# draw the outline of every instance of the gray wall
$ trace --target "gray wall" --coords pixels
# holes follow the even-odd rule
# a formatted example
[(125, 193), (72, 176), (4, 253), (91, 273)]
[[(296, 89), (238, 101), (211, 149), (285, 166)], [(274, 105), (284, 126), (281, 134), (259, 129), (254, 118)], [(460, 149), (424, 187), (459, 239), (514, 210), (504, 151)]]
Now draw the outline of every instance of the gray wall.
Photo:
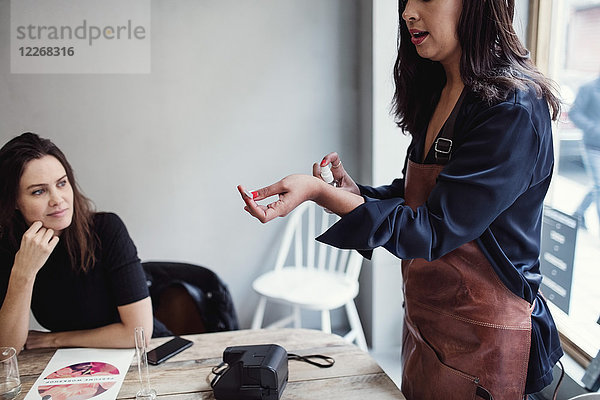
[(513, 25), (518, 36), (522, 43), (528, 47), (527, 40), (527, 30), (529, 14), (529, 0), (515, 0), (515, 15)]
[(146, 75), (10, 74), (10, 1), (0, 1), (0, 143), (24, 131), (34, 131), (55, 141), (69, 157), (81, 187), (100, 210), (115, 211), (125, 222), (143, 260), (160, 259), (187, 261), (211, 267), (230, 285), (242, 326), (248, 327), (257, 299), (249, 285), (258, 274), (270, 269), (284, 220), (263, 225), (248, 216), (235, 188), (238, 183), (254, 190), (290, 173), (310, 171), (311, 165), (329, 151), (339, 151), (349, 172), (357, 173), (358, 98), (359, 0), (173, 0), (152, 2), (152, 73)]

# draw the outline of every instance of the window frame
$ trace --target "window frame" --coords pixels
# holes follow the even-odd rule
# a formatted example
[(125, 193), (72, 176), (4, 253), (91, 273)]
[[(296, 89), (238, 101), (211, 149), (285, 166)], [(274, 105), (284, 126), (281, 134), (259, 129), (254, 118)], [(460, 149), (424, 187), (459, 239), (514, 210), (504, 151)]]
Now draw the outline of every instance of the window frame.
[[(551, 63), (551, 58), (552, 26), (556, 20), (553, 11), (557, 0), (529, 0), (527, 28), (527, 46), (531, 54), (532, 61), (543, 74), (552, 78)], [(573, 338), (576, 334), (573, 329), (569, 327), (568, 317), (554, 313), (553, 315), (559, 334), (563, 350), (579, 364), (586, 369), (595, 355), (590, 354), (576, 343)], [(556, 135), (555, 138), (555, 152), (559, 151)], [(558, 170), (558, 161), (555, 164), (555, 170)], [(553, 196), (550, 191), (547, 196)], [(554, 157), (558, 160), (556, 153)]]

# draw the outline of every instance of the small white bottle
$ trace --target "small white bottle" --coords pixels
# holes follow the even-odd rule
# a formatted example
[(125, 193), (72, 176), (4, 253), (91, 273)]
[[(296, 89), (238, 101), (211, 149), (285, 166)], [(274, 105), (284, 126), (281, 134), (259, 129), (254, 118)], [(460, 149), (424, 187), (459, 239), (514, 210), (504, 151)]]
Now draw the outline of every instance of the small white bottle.
[(327, 183), (335, 187), (339, 186), (338, 185), (338, 181), (335, 180), (333, 175), (331, 171), (331, 165), (330, 163), (326, 165), (321, 167), (321, 172), (320, 174), (323, 180)]

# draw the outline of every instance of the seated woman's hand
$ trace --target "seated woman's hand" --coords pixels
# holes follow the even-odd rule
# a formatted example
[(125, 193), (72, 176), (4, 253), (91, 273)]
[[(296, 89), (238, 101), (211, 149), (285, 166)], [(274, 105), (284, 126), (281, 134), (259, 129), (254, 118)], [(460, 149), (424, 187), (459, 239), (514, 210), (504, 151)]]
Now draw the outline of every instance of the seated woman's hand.
[[(277, 217), (282, 217), (288, 214), (304, 201), (313, 200), (318, 196), (321, 185), (327, 185), (322, 180), (313, 176), (297, 174), (299, 175), (290, 175), (271, 185), (257, 190), (251, 193), (247, 191), (240, 185), (237, 187), (246, 205), (244, 209), (263, 223), (265, 223)], [(266, 205), (261, 205), (256, 202), (275, 195), (277, 195), (278, 199)]]
[(32, 349), (41, 348), (56, 347), (52, 340), (52, 333), (48, 332), (44, 332), (32, 330), (30, 330), (27, 337), (25, 345), (25, 349)]
[(15, 267), (28, 278), (35, 277), (37, 273), (45, 263), (59, 241), (58, 237), (54, 235), (54, 231), (43, 227), (41, 221), (35, 221), (24, 234), (21, 241), (21, 245), (18, 251), (15, 255)]

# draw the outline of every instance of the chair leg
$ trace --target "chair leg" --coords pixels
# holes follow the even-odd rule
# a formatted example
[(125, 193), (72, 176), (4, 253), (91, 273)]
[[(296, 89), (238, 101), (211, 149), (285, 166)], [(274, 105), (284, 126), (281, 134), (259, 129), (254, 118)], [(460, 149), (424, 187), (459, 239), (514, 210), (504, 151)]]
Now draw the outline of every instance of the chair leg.
[(368, 349), (362, 326), (355, 304), (353, 300), (350, 300), (345, 306), (349, 321), (352, 332), (353, 330), (356, 334), (356, 340), (358, 347), (364, 351), (368, 351)]
[(299, 306), (295, 305), (293, 307), (293, 324), (294, 328), (301, 328), (301, 309)]
[(321, 330), (326, 333), (331, 333), (331, 324), (330, 311), (328, 310), (322, 310), (321, 313)]
[(251, 327), (251, 329), (260, 329), (262, 325), (265, 311), (266, 303), (267, 299), (263, 296), (261, 296), (256, 310), (253, 319)]

